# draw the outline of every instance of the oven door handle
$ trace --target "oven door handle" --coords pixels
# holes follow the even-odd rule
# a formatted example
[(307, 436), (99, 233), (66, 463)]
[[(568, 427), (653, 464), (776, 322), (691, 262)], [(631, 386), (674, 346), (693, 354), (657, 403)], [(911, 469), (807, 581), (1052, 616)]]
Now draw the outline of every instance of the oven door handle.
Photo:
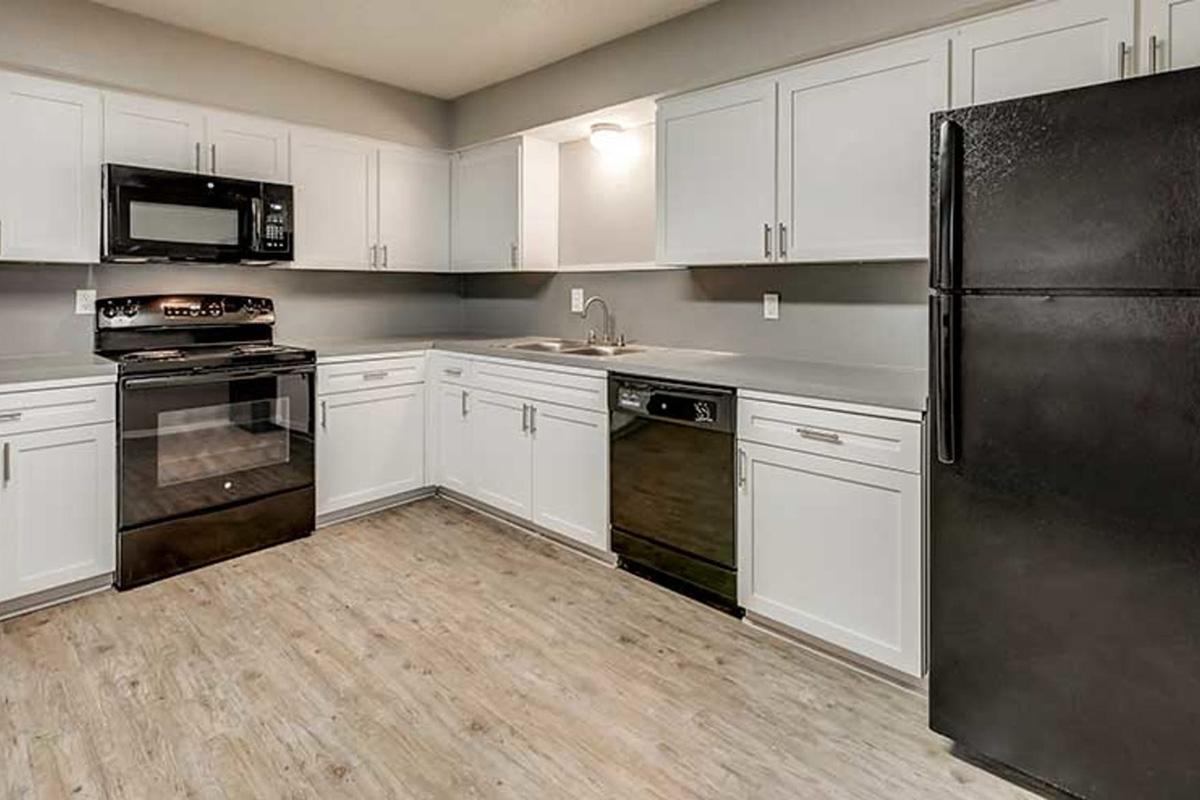
[(314, 366), (273, 370), (259, 370), (236, 372), (214, 372), (164, 377), (132, 378), (124, 381), (121, 386), (126, 389), (148, 389), (175, 386), (214, 383), (237, 380), (245, 380), (301, 374), (310, 375), (316, 371)]

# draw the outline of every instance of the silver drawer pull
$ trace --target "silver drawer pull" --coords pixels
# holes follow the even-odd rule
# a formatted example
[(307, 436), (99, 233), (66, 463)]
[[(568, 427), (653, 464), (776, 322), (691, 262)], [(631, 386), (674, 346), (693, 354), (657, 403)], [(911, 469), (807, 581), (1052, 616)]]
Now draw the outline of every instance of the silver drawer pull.
[(363, 380), (368, 381), (372, 381), (386, 379), (390, 373), (386, 371), (379, 371), (375, 372), (362, 373)]
[(11, 453), (11, 443), (5, 442), (3, 446), (3, 459), (2, 478), (3, 484), (8, 484), (12, 476)]
[(10, 412), (0, 413), (0, 422), (10, 422), (22, 420), (22, 412)]
[(444, 374), (452, 376), (460, 376), (464, 373), (462, 368), (444, 368)]
[(801, 437), (812, 440), (832, 444), (844, 444), (839, 434), (804, 428), (796, 428), (797, 432)]

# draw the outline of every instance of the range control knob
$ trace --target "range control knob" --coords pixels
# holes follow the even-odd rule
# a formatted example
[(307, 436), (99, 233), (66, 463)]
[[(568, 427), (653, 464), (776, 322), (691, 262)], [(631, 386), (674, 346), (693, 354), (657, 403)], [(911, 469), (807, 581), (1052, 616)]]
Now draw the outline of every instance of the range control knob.
[(125, 316), (129, 317), (133, 317), (137, 315), (139, 309), (137, 305), (131, 303), (124, 306), (124, 312)]
[(115, 305), (105, 305), (102, 310), (103, 315), (107, 318), (111, 319), (117, 316), (118, 310)]

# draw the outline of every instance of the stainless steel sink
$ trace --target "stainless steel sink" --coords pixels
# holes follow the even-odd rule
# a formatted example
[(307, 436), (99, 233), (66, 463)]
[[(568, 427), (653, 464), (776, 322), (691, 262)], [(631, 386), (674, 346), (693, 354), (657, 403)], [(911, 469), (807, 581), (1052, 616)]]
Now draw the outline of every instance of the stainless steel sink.
[(542, 340), (516, 343), (505, 345), (508, 349), (542, 352), (563, 352), (570, 350), (582, 348), (587, 346), (586, 341), (563, 339), (546, 339)]
[(564, 354), (569, 355), (596, 356), (616, 356), (629, 354), (643, 352), (644, 348), (628, 346), (606, 345), (590, 345), (582, 347), (567, 349), (560, 351)]

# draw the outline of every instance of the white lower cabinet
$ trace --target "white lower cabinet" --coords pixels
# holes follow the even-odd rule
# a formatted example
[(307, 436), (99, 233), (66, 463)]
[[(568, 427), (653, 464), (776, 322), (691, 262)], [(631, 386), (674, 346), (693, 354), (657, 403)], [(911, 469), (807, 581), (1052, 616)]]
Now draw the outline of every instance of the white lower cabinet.
[(432, 483), (463, 494), (472, 495), (471, 468), (472, 456), (469, 432), (469, 405), (471, 401), (470, 392), (465, 386), (439, 383), (434, 385), (434, 398), (430, 425), (435, 434), (431, 437), (432, 465)]
[(0, 601), (6, 601), (112, 573), (115, 566), (115, 426), (111, 422), (0, 436)]
[[(364, 389), (321, 395), (318, 400), (317, 453), (317, 514), (323, 516), (402, 494), (425, 487), (425, 387), (422, 382), (374, 389)], [(374, 362), (361, 362), (365, 371)]]
[(526, 519), (532, 516), (532, 441), (529, 429), (530, 405), (521, 398), (477, 390), (472, 396), (469, 411), (469, 430), (472, 459), (471, 493), (473, 497), (504, 512)]
[(532, 522), (599, 550), (609, 550), (608, 509), (608, 448), (609, 440), (607, 413), (542, 403), (532, 405), (530, 425), (533, 439), (532, 494), (533, 505)]
[[(860, 461), (891, 457), (856, 448), (855, 431), (861, 421), (869, 431), (875, 418), (844, 414), (825, 415), (822, 426), (807, 424), (810, 409), (800, 409), (799, 437), (822, 448), (845, 447), (844, 457), (833, 457), (742, 439), (739, 443), (738, 540), (739, 601), (747, 611), (913, 677), (924, 675), (923, 596), (924, 545), (921, 477), (917, 461), (909, 471)], [(765, 404), (757, 403), (756, 416), (787, 420), (790, 407), (780, 406), (782, 414), (764, 414)], [(749, 411), (741, 410), (738, 430), (752, 430), (745, 424)], [(919, 436), (919, 422), (891, 423), (912, 428), (914, 437)]]

